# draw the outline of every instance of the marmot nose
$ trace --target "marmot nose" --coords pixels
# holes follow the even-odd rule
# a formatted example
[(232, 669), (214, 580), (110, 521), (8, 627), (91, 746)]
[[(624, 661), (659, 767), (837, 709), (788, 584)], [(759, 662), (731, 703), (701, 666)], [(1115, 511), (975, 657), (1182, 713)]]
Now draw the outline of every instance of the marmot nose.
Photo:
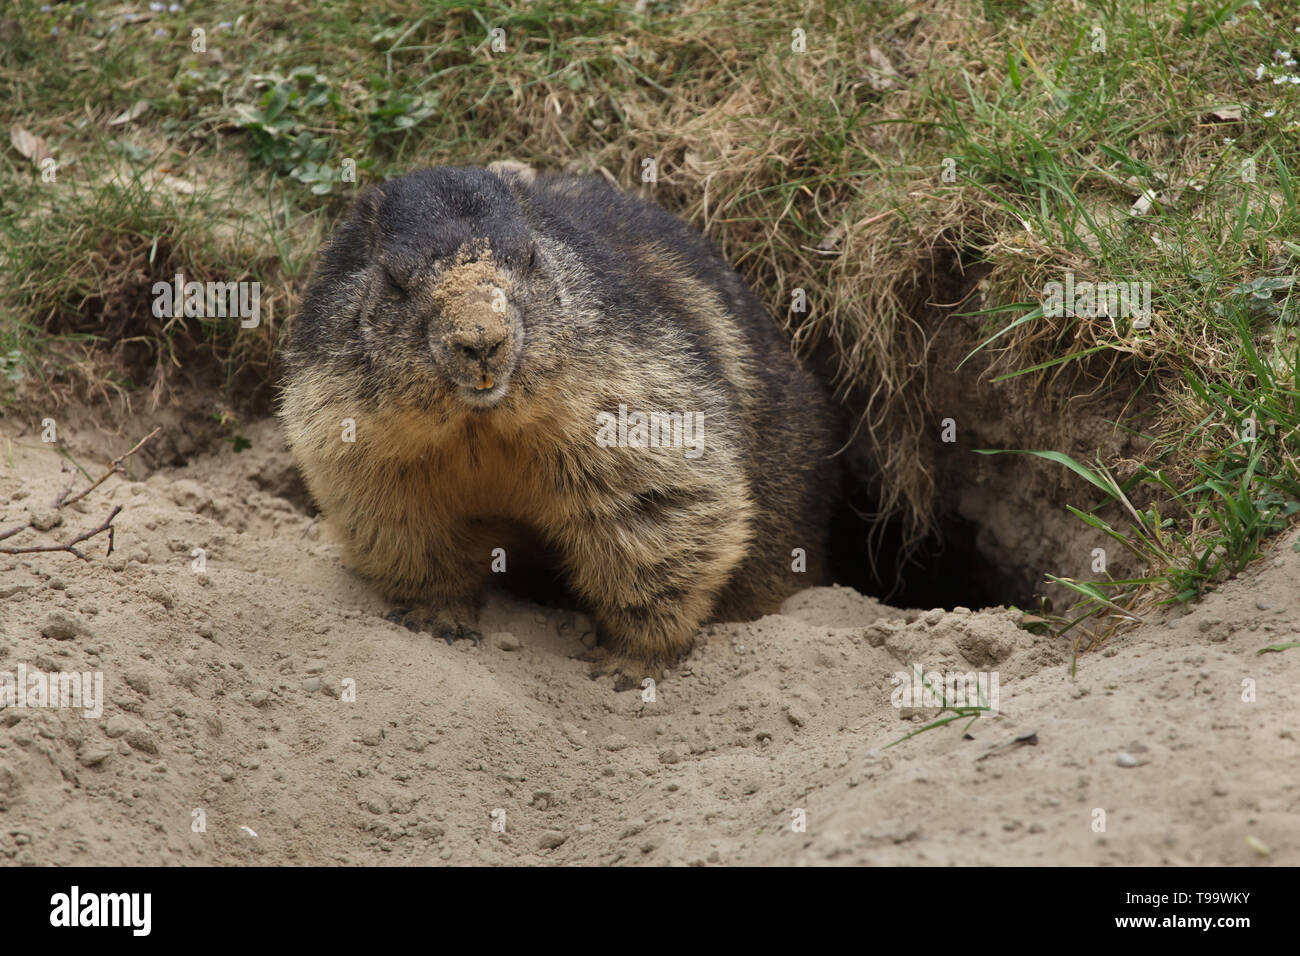
[(475, 362), (482, 362), (490, 360), (495, 356), (505, 341), (505, 334), (493, 335), (482, 333), (456, 336), (451, 341), (452, 348), (469, 360)]

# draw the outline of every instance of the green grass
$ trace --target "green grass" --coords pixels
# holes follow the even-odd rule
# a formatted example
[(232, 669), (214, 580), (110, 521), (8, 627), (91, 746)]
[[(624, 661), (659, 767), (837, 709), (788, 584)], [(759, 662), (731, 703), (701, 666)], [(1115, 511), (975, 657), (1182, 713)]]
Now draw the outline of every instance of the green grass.
[[(830, 342), (864, 434), (880, 447), (881, 507), (921, 535), (942, 503), (929, 431), (942, 412), (931, 405), (931, 341), (926, 302), (968, 329), (967, 365), (1028, 403), (1037, 395), (1122, 389), (1115, 418), (1149, 442), (1141, 460), (1084, 465), (1067, 415), (1054, 446), (1096, 498), (1072, 502), (1072, 511), (1128, 556), (1133, 574), (1056, 579), (1080, 603), (1048, 623), (1067, 633), (1086, 623), (1108, 633), (1156, 602), (1189, 600), (1250, 563), (1267, 537), (1295, 522), (1300, 451), (1297, 382), (1300, 139), (1299, 14), (1289, 3), (1099, 2), (819, 2), (622, 3), (569, 0), (469, 3), (355, 0), (188, 3), (180, 13), (95, 4), (17, 2), (0, 20), (0, 90), (14, 124), (47, 141), (59, 168), (53, 184), (12, 147), (0, 153), (0, 402), (18, 402), (33, 389), (65, 394), (145, 391), (160, 402), (179, 368), (208, 362), (228, 406), (264, 391), (275, 374), (275, 347), (320, 238), (361, 186), (424, 165), (511, 159), (608, 175), (706, 228), (800, 343)], [(147, 285), (179, 271), (199, 280), (261, 280), (266, 322), (251, 332), (223, 322), (148, 323)], [(1145, 329), (1122, 316), (1044, 314), (1044, 288), (1070, 271), (1081, 281), (1150, 283), (1153, 316)], [(933, 275), (941, 261), (987, 268), (983, 282), (963, 285), (960, 306), (946, 300)], [(789, 312), (792, 289), (806, 289), (810, 312)], [(658, 184), (640, 186), (643, 160), (656, 161)], [(207, 52), (191, 50), (192, 29), (206, 30)], [(807, 53), (791, 51), (793, 29), (806, 31)], [(504, 30), (505, 50), (489, 50), (491, 30)]]
[[(1093, 618), (1106, 623), (1102, 641), (1123, 623), (1141, 621), (1139, 610), (1145, 605), (1185, 603), (1199, 597), (1220, 581), (1245, 569), (1261, 552), (1264, 540), (1294, 524), (1300, 512), (1300, 462), (1295, 454), (1300, 441), (1300, 344), (1292, 344), (1289, 350), (1261, 356), (1253, 338), (1248, 314), (1235, 312), (1241, 354), (1248, 369), (1237, 382), (1209, 377), (1190, 365), (1184, 369), (1186, 390), (1203, 414), (1186, 432), (1154, 444), (1150, 461), (1138, 464), (1132, 476), (1121, 483), (1103, 461), (1088, 466), (1056, 451), (980, 450), (984, 454), (1028, 454), (1061, 464), (1083, 478), (1102, 496), (1090, 508), (1069, 507), (1070, 512), (1133, 556), (1146, 571), (1144, 576), (1119, 580), (1107, 576), (1086, 580), (1049, 575), (1049, 579), (1075, 593), (1079, 599), (1066, 616), (1047, 615), (1059, 637)], [(1191, 478), (1179, 483), (1160, 465), (1165, 461), (1190, 462)], [(1132, 491), (1143, 486), (1153, 490), (1146, 508), (1133, 505)], [(1115, 506), (1120, 520), (1107, 520), (1097, 513), (1105, 505)]]
[[(1028, 454), (1054, 461), (1080, 475), (1102, 495), (1098, 505), (1087, 509), (1069, 506), (1070, 512), (1136, 558), (1148, 572), (1142, 577), (1118, 580), (1107, 576), (1089, 581), (1049, 575), (1049, 579), (1079, 595), (1069, 617), (1053, 617), (1058, 637), (1097, 617), (1107, 623), (1105, 638), (1120, 624), (1142, 620), (1137, 612), (1142, 605), (1184, 603), (1201, 596), (1218, 582), (1243, 570), (1260, 554), (1264, 540), (1292, 525), (1300, 513), (1300, 464), (1294, 455), (1300, 438), (1300, 346), (1266, 360), (1256, 351), (1245, 316), (1239, 316), (1242, 351), (1253, 372), (1246, 386), (1204, 377), (1191, 367), (1185, 371), (1187, 386), (1206, 412), (1185, 435), (1157, 450), (1150, 463), (1139, 464), (1134, 475), (1121, 484), (1102, 461), (1088, 467), (1059, 452), (983, 450), (983, 454)], [(1195, 476), (1191, 483), (1177, 485), (1158, 464), (1165, 459), (1190, 460)], [(1147, 508), (1136, 507), (1130, 497), (1133, 488), (1146, 485), (1156, 490)], [(1100, 504), (1119, 504), (1122, 521), (1108, 521), (1097, 513)]]
[[(1139, 574), (1124, 579), (1047, 577), (1078, 599), (1068, 613), (1044, 615), (1059, 634), (1085, 623), (1103, 621), (1102, 639), (1152, 604), (1190, 601), (1251, 563), (1266, 538), (1294, 524), (1300, 509), (1300, 345), (1297, 340), (1300, 300), (1294, 293), (1300, 261), (1295, 175), (1300, 166), (1294, 55), (1297, 19), (1267, 5), (1273, 19), (1241, 3), (1216, 8), (1185, 5), (1179, 30), (1166, 18), (1144, 19), (1162, 5), (1097, 4), (1088, 23), (1079, 22), (1050, 62), (1021, 43), (1007, 43), (1008, 71), (1002, 84), (963, 82), (963, 95), (934, 103), (947, 109), (945, 125), (962, 145), (957, 165), (972, 170), (965, 185), (986, 195), (989, 212), (1017, 222), (1023, 231), (1002, 241), (991, 306), (973, 313), (987, 323), (980, 348), (1007, 349), (1009, 366), (994, 381), (1028, 376), (1047, 382), (1094, 357), (1135, 373), (1162, 401), (1144, 461), (1126, 463), (1122, 482), (1109, 462), (1084, 466), (1058, 451), (1028, 452), (1067, 466), (1101, 493), (1097, 505), (1069, 510), (1129, 554)], [(1044, 316), (1041, 290), (1068, 269), (1089, 280), (1150, 283), (1154, 315), (1148, 329), (1120, 316)], [(1089, 25), (1106, 30), (1108, 52), (1089, 63)], [(1132, 206), (1144, 193), (1152, 202)]]

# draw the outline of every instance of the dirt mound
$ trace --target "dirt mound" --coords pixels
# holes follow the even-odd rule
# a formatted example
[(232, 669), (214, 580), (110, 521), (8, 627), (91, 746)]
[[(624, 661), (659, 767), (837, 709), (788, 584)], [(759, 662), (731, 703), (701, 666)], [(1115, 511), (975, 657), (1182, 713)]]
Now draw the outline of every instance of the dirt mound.
[[(63, 524), (6, 539), (6, 545), (67, 540), (120, 505), (111, 557), (101, 536), (87, 543), (88, 561), (60, 552), (0, 557), (0, 672), (102, 674), (102, 712), (11, 703), (0, 709), (0, 856), (14, 864), (373, 863), (1054, 863), (1300, 863), (1300, 797), (1283, 771), (1300, 757), (1295, 735), (1300, 649), (1257, 655), (1261, 647), (1298, 640), (1300, 558), (1286, 538), (1249, 575), (1229, 583), (1192, 610), (1151, 621), (1081, 660), (1074, 679), (1064, 642), (1018, 629), (1013, 611), (897, 611), (846, 587), (811, 589), (789, 600), (779, 616), (711, 628), (682, 666), (652, 690), (617, 692), (577, 659), (592, 638), (582, 616), (495, 595), (484, 612), (484, 643), (448, 645), (384, 621), (384, 604), (345, 569), (302, 496), (272, 421), (245, 430), (253, 446), (237, 454), (230, 445), (139, 482), (117, 477), (59, 515)], [(77, 477), (40, 438), (8, 427), (0, 479), (0, 528), (23, 523)], [(938, 714), (900, 696), (916, 665), (926, 673), (995, 676), (999, 716), (952, 723), (888, 747)]]

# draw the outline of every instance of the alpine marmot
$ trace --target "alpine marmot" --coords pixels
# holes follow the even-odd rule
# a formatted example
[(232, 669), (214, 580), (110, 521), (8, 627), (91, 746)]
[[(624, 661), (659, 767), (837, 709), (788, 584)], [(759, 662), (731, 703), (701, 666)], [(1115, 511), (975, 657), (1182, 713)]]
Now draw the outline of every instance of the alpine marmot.
[(287, 342), (281, 413), (293, 453), (349, 564), (399, 606), (403, 622), (448, 638), (473, 637), (485, 584), (498, 564), (543, 545), (571, 591), (596, 620), (605, 658), (632, 679), (677, 661), (706, 621), (756, 619), (799, 589), (826, 582), (826, 539), (838, 483), (834, 415), (824, 387), (802, 367), (771, 316), (708, 239), (654, 204), (623, 193), (597, 178), (537, 174), (517, 163), (425, 169), (367, 190), (324, 249)]

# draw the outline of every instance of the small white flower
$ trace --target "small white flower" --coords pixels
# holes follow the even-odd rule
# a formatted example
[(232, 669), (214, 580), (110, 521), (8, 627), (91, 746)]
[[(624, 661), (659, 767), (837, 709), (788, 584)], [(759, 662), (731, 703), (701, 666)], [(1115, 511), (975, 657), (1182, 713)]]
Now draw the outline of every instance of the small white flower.
[(1262, 114), (1266, 118), (1270, 118), (1276, 115), (1276, 109), (1268, 109)]

